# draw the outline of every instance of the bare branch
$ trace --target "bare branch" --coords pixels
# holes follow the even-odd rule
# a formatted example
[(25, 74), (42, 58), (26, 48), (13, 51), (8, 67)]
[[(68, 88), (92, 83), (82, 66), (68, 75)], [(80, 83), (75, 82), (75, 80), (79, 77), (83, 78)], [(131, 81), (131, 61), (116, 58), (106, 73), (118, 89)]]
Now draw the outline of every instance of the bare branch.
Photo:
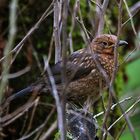
[(104, 16), (109, 2), (109, 0), (104, 0), (102, 6), (102, 10), (100, 10), (99, 18), (99, 22), (97, 34), (98, 35), (102, 33), (104, 28)]
[(38, 28), (43, 21), (44, 21), (46, 17), (50, 15), (53, 11), (54, 10), (51, 10), (53, 3), (53, 1), (51, 4), (42, 15), (41, 17), (37, 22), (27, 33), (24, 37), (18, 44), (18, 45), (15, 46), (13, 50), (11, 50), (7, 55), (3, 55), (5, 56), (1, 58), (0, 61), (0, 62), (4, 60), (4, 59), (18, 50), (26, 41), (37, 28), (38, 30)]
[(55, 129), (56, 131), (57, 125), (57, 121), (53, 122), (51, 126), (47, 131), (47, 132), (44, 133), (40, 138), (40, 140), (46, 140), (51, 134)]
[(139, 12), (140, 8), (140, 1), (138, 1), (138, 2), (134, 4), (134, 5), (130, 7), (130, 11), (133, 16), (137, 14)]
[(64, 118), (63, 109), (60, 98), (58, 94), (54, 79), (51, 72), (50, 68), (48, 64), (48, 61), (46, 64), (46, 68), (48, 75), (49, 80), (51, 85), (52, 93), (53, 96), (55, 100), (57, 109), (58, 124), (58, 125), (61, 135), (61, 139), (64, 140), (65, 140), (65, 135), (64, 137), (65, 133), (64, 131), (65, 131), (64, 127), (65, 129)]
[(137, 34), (134, 24), (132, 15), (130, 11), (127, 3), (126, 0), (123, 0), (124, 3), (126, 7), (128, 14), (130, 18), (132, 28), (135, 35), (136, 37)]
[[(132, 110), (140, 101), (140, 96), (137, 101), (132, 104), (121, 116), (111, 125), (110, 126), (108, 129), (108, 132), (121, 118), (127, 115), (128, 116), (127, 114), (131, 111), (132, 111)], [(133, 134), (134, 132), (135, 134), (133, 126), (131, 130)], [(135, 137), (137, 136), (133, 137), (134, 140), (138, 139)], [(130, 122), (130, 124), (131, 124), (131, 123)]]
[[(12, 0), (10, 7), (10, 11), (9, 14), (10, 12), (9, 19), (10, 28), (9, 32), (8, 41), (4, 51), (4, 55), (7, 56), (12, 49), (14, 44), (16, 33), (16, 18), (17, 4), (18, 6), (17, 0)], [(2, 78), (0, 84), (0, 102), (2, 101), (3, 95), (5, 91), (6, 85), (7, 87), (8, 80), (7, 73), (8, 75), (9, 71), (11, 64), (10, 66), (11, 61), (11, 57), (13, 56), (9, 55), (10, 56), (6, 58), (4, 62), (3, 60), (2, 67), (2, 76), (1, 76)]]
[(57, 0), (54, 2), (54, 26), (53, 24), (54, 28), (54, 34), (55, 48), (55, 63), (56, 63), (61, 60), (61, 47), (60, 34), (61, 30), (60, 32), (61, 17), (60, 19), (61, 15), (61, 10), (60, 6), (61, 6), (59, 1)]

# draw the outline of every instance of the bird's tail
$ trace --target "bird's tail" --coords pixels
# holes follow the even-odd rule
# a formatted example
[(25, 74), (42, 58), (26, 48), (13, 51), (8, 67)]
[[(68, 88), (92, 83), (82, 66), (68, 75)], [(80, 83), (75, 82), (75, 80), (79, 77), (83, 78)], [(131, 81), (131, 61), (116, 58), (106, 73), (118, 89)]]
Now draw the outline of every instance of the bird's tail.
[(15, 99), (21, 97), (22, 97), (31, 93), (32, 91), (33, 93), (34, 87), (32, 86), (30, 86), (12, 95), (6, 99), (6, 102), (10, 102)]

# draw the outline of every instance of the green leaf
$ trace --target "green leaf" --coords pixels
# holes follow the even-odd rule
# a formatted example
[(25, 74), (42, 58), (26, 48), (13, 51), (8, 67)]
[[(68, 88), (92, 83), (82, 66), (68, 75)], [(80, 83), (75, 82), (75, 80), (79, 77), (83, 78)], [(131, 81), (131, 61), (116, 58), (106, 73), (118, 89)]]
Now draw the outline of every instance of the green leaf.
[(126, 73), (128, 78), (128, 82), (127, 82), (125, 90), (127, 91), (136, 89), (140, 87), (140, 59), (137, 60), (133, 62), (132, 62), (126, 66)]

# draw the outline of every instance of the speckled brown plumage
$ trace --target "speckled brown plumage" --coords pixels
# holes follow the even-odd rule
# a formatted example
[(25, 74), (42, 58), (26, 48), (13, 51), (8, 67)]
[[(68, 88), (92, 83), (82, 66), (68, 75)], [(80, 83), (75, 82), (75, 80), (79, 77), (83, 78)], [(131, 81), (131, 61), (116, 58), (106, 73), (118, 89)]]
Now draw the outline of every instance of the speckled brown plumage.
[[(82, 49), (77, 51), (70, 55), (67, 61), (66, 66), (66, 77), (69, 82), (66, 88), (65, 94), (68, 100), (72, 98), (77, 100), (81, 98), (82, 97), (86, 98), (90, 96), (95, 100), (96, 100), (99, 94), (100, 87), (99, 86), (99, 80), (103, 81), (102, 82), (102, 88), (105, 88), (106, 84), (106, 82), (95, 62), (93, 56), (93, 52), (95, 56), (96, 55), (97, 59), (108, 76), (111, 80), (112, 73), (114, 68), (114, 47), (117, 41), (117, 37), (114, 35), (104, 34), (96, 37), (87, 48)], [(51, 69), (54, 77), (57, 89), (60, 95), (62, 92), (63, 88), (65, 84), (61, 82), (63, 81), (61, 79), (62, 67), (62, 61), (56, 63)], [(34, 89), (37, 85), (41, 85), (38, 87), (43, 91), (48, 92), (48, 87), (42, 80), (40, 81), (35, 83), (30, 90), (30, 92), (34, 90)], [(128, 44), (126, 43), (128, 42), (123, 41), (119, 41), (119, 46)]]
[[(66, 94), (68, 99), (69, 99), (73, 98), (77, 100), (82, 98), (80, 97), (86, 97), (90, 96), (94, 98), (92, 99), (95, 100), (98, 98), (100, 88), (99, 85), (99, 80), (102, 80), (102, 88), (106, 87), (106, 82), (100, 71), (97, 67), (93, 57), (93, 53), (96, 55), (97, 59), (108, 76), (111, 80), (112, 73), (114, 68), (114, 48), (115, 44), (117, 41), (117, 37), (113, 35), (104, 34), (104, 35), (97, 36), (91, 43), (89, 47), (87, 48), (82, 49), (73, 53), (69, 58), (66, 66), (67, 78), (70, 79), (74, 71), (76, 71), (74, 76), (70, 82), (69, 83), (66, 89)], [(61, 61), (52, 68), (53, 75), (54, 73), (54, 79), (56, 75), (55, 71), (57, 68), (57, 73), (61, 74), (60, 73), (62, 68), (61, 66)], [(57, 78), (58, 83), (57, 84), (58, 91), (61, 92), (62, 87), (62, 83)], [(119, 45), (123, 45), (128, 43), (121, 41), (120, 40)]]

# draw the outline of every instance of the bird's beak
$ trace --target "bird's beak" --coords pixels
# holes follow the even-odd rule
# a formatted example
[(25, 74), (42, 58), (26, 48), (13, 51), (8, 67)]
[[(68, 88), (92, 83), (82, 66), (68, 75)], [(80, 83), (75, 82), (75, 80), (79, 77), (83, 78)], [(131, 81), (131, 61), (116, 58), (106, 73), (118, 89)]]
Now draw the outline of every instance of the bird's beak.
[(128, 43), (126, 41), (122, 40), (120, 40), (118, 44), (120, 45), (118, 46), (128, 45)]

